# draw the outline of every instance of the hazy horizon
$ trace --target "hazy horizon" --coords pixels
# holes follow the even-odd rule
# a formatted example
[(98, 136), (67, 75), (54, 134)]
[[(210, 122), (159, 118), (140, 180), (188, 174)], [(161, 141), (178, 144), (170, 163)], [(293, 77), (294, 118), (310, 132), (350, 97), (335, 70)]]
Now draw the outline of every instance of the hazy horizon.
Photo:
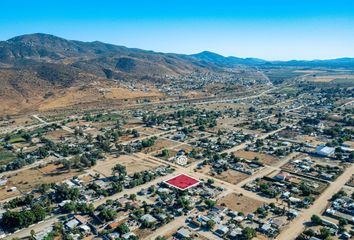
[(107, 1), (99, 4), (94, 1), (76, 1), (74, 6), (71, 1), (66, 0), (56, 3), (44, 3), (38, 0), (27, 2), (5, 0), (2, 4), (5, 10), (0, 17), (0, 39), (6, 40), (15, 36), (40, 32), (54, 35), (68, 39), (84, 41), (99, 41), (118, 45), (155, 51), (185, 54), (192, 54), (204, 51), (210, 51), (225, 56), (258, 58), (268, 60), (294, 60), (332, 59), (347, 57), (354, 57), (354, 2), (346, 0), (331, 2), (313, 1), (309, 2), (303, 1), (284, 1), (272, 0), (267, 2), (258, 0), (249, 3), (225, 0), (217, 1), (188, 1), (182, 0), (173, 2), (155, 1), (146, 2), (140, 1), (125, 2), (113, 1)]

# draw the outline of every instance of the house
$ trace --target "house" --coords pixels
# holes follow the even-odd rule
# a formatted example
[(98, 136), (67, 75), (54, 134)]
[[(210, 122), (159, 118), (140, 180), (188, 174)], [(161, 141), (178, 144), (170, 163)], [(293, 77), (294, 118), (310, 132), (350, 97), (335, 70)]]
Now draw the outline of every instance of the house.
[(179, 229), (176, 233), (176, 238), (181, 239), (189, 238), (191, 236), (191, 232), (186, 228), (183, 228)]
[(289, 173), (285, 172), (282, 172), (273, 177), (274, 180), (279, 181), (289, 181), (291, 179), (291, 175)]
[(120, 234), (116, 232), (115, 232), (108, 234), (108, 238), (112, 240), (119, 239), (120, 238)]
[(78, 227), (80, 231), (81, 231), (86, 234), (90, 233), (91, 231), (90, 227), (88, 226), (89, 225), (83, 224)]
[(327, 157), (332, 156), (335, 152), (335, 148), (326, 146), (324, 145), (319, 145), (317, 148), (316, 146), (315, 153), (321, 156)]
[(229, 238), (232, 239), (240, 239), (240, 237), (242, 234), (242, 228), (238, 228), (240, 227), (233, 229), (229, 234)]
[(86, 217), (79, 215), (75, 215), (74, 217), (76, 220), (80, 222), (80, 224), (87, 224), (88, 223), (88, 219)]
[(322, 240), (316, 237), (312, 237), (308, 240)]
[(122, 239), (126, 239), (126, 240), (130, 238), (131, 237), (136, 236), (133, 232), (129, 232), (127, 233), (122, 235), (121, 237)]
[(79, 221), (75, 220), (77, 219), (73, 219), (69, 221), (65, 224), (66, 227), (71, 230), (78, 226), (80, 224)]
[(264, 223), (260, 229), (260, 233), (261, 232), (269, 236), (275, 235), (274, 234), (276, 230), (272, 227), (270, 223), (266, 223), (265, 225)]
[(8, 180), (7, 178), (3, 178), (2, 180), (0, 177), (0, 186), (2, 186), (6, 185), (6, 184)]
[(145, 222), (149, 223), (153, 223), (157, 222), (157, 219), (151, 215), (150, 214), (146, 214), (144, 215), (139, 219), (143, 222), (147, 221)]
[(162, 213), (159, 214), (158, 215), (157, 213), (156, 218), (161, 221), (165, 221), (168, 217), (166, 214)]
[(109, 224), (107, 226), (108, 229), (113, 229), (117, 228), (120, 224), (120, 221), (114, 221)]
[(296, 218), (299, 214), (296, 210), (290, 209), (288, 212), (288, 216), (291, 220), (292, 219)]
[(223, 225), (219, 227), (214, 233), (216, 235), (220, 237), (222, 237), (229, 232), (229, 228), (226, 226)]

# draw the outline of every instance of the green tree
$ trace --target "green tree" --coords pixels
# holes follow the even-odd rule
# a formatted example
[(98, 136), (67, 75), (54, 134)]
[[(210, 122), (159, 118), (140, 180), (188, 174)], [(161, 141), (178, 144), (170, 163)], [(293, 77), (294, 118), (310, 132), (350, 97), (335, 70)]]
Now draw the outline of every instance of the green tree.
[(322, 224), (322, 220), (319, 216), (315, 215), (312, 215), (311, 220), (314, 224), (321, 225)]
[(327, 239), (330, 235), (331, 233), (329, 229), (327, 228), (321, 228), (320, 231), (320, 235), (322, 239)]
[(256, 230), (252, 228), (248, 227), (244, 228), (242, 231), (242, 235), (245, 239), (250, 240), (255, 237), (256, 237)]
[(207, 220), (207, 225), (206, 225), (208, 229), (213, 229), (216, 223), (214, 222), (216, 221), (210, 220), (208, 222)]
[(130, 230), (128, 226), (124, 223), (122, 224), (117, 227), (117, 231), (121, 234), (125, 234), (129, 232), (130, 232)]

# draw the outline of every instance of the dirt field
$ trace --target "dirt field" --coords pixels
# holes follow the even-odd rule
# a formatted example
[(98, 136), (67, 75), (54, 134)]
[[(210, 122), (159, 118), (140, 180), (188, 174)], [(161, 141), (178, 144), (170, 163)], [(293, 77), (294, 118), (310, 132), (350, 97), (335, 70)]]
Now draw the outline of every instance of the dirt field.
[(280, 159), (280, 158), (275, 157), (267, 154), (256, 152), (240, 150), (241, 151), (234, 152), (235, 156), (249, 160), (253, 160), (256, 157), (260, 158), (259, 159), (258, 161), (262, 163), (267, 165), (271, 165), (276, 163), (281, 160)]
[(246, 215), (255, 211), (265, 203), (242, 195), (234, 193), (232, 193), (227, 195), (219, 200), (217, 202), (218, 205), (224, 204), (230, 209), (234, 211), (241, 212), (242, 212)]
[(18, 196), (21, 194), (18, 190), (13, 191), (9, 192), (8, 191), (10, 187), (6, 188), (2, 187), (4, 188), (0, 188), (0, 201), (1, 201), (11, 198)]
[(46, 138), (53, 141), (59, 141), (60, 137), (67, 137), (72, 136), (69, 132), (62, 129), (58, 129), (60, 130), (56, 130), (51, 132), (46, 133), (44, 136)]
[[(133, 135), (125, 135), (120, 137), (119, 136), (119, 141), (117, 142), (120, 142), (133, 141), (137, 139), (136, 137), (135, 139)], [(141, 134), (140, 132), (140, 137), (145, 137), (149, 135), (142, 133)]]
[(130, 174), (137, 172), (139, 172), (158, 167), (158, 165), (157, 164), (145, 159), (141, 159), (137, 157), (124, 155), (117, 158), (115, 157), (108, 157), (106, 160), (102, 161), (98, 161), (97, 164), (91, 169), (105, 176), (110, 176), (112, 173), (112, 168), (117, 164), (121, 164), (127, 167), (127, 173)]
[(354, 76), (349, 74), (339, 74), (337, 75), (326, 75), (311, 77), (308, 78), (309, 81), (318, 82), (330, 82), (337, 79), (353, 79)]
[(144, 149), (143, 152), (145, 153), (149, 153), (161, 150), (165, 148), (169, 148), (177, 144), (175, 142), (170, 140), (164, 139), (158, 138), (160, 139), (157, 139), (154, 145), (150, 147)]
[(8, 181), (7, 186), (11, 187), (14, 186), (18, 188), (22, 193), (27, 192), (31, 190), (39, 185), (43, 183), (56, 183), (61, 182), (74, 176), (79, 174), (79, 172), (73, 170), (70, 172), (62, 172), (59, 165), (50, 164), (45, 167), (37, 169), (33, 168), (34, 169), (27, 169), (22, 171), (18, 173), (7, 175)]
[(143, 133), (148, 135), (152, 135), (162, 133), (163, 131), (156, 128), (144, 127), (138, 129), (137, 128), (138, 132)]
[(316, 137), (305, 135), (299, 135), (295, 138), (299, 141), (306, 143), (312, 144), (313, 146), (322, 145), (320, 144), (324, 144), (327, 142), (323, 141), (320, 140)]
[(215, 177), (219, 179), (233, 184), (237, 184), (242, 181), (249, 177), (250, 175), (245, 174), (237, 171), (232, 170), (228, 170), (216, 176)]

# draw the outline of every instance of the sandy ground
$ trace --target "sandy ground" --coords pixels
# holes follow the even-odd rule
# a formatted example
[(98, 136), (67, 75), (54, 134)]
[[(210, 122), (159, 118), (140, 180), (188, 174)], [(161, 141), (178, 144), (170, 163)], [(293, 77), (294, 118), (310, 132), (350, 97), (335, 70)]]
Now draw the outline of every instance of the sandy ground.
[(97, 161), (97, 164), (91, 169), (105, 176), (110, 176), (112, 173), (112, 169), (116, 164), (120, 164), (126, 166), (128, 174), (133, 174), (131, 173), (139, 172), (150, 169), (155, 168), (159, 165), (146, 159), (139, 158), (134, 156), (124, 155), (117, 158), (112, 156), (110, 156), (105, 160), (101, 161)]
[(8, 181), (7, 186), (13, 186), (17, 187), (20, 191), (24, 193), (29, 191), (43, 183), (49, 183), (60, 182), (64, 180), (68, 179), (79, 174), (79, 172), (73, 170), (69, 172), (65, 171), (66, 172), (60, 172), (60, 165), (57, 166), (53, 164), (49, 164), (48, 166), (41, 168), (36, 168), (28, 169), (15, 173), (4, 176), (8, 177)]
[(215, 177), (219, 179), (233, 184), (237, 184), (251, 176), (237, 171), (235, 171), (230, 169), (230, 170), (225, 171), (220, 174), (216, 176)]
[(256, 200), (253, 199), (236, 193), (232, 193), (218, 200), (217, 203), (219, 205), (224, 204), (230, 209), (234, 211), (241, 212), (242, 212), (247, 215), (247, 214), (252, 213), (257, 210), (257, 208), (263, 206), (264, 202)]
[(234, 152), (235, 156), (249, 160), (252, 160), (256, 157), (260, 158), (259, 159), (258, 161), (264, 164), (268, 165), (272, 165), (280, 161), (280, 158), (276, 157), (266, 154), (258, 152), (256, 152), (240, 150), (241, 151)]

